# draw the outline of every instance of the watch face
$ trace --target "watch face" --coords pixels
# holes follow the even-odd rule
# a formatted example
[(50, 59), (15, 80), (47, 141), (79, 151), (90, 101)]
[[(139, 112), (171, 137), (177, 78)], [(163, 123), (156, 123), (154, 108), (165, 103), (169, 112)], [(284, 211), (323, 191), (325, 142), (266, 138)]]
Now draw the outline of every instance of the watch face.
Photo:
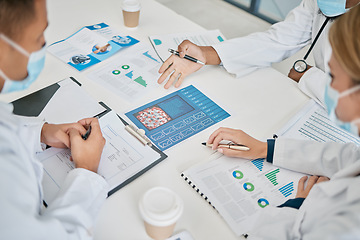
[(306, 71), (307, 67), (307, 65), (305, 61), (303, 60), (297, 60), (294, 64), (293, 69), (294, 67), (294, 70), (300, 73), (302, 73)]

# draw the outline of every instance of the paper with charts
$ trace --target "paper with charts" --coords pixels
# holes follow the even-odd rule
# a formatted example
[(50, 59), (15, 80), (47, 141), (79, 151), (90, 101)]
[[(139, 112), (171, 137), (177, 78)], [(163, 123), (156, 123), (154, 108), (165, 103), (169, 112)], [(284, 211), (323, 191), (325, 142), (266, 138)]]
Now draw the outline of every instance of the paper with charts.
[(360, 138), (340, 128), (328, 118), (328, 115), (325, 109), (314, 101), (310, 100), (303, 108), (303, 109), (296, 114), (279, 132), (278, 135), (289, 138), (318, 141), (319, 142), (332, 142), (345, 143), (352, 142), (360, 146)]
[[(114, 112), (111, 111), (99, 119), (101, 129), (106, 142), (101, 158), (101, 161), (98, 170), (98, 174), (102, 175), (109, 184), (111, 190), (123, 183), (151, 164), (161, 156), (161, 155), (148, 146), (145, 146), (139, 141), (125, 130), (125, 126)], [(48, 204), (52, 202), (56, 196), (69, 171), (75, 168), (74, 163), (70, 159), (71, 153), (69, 149), (50, 148), (36, 156), (43, 165), (44, 169), (43, 185), (44, 193), (44, 199)]]
[(47, 50), (56, 57), (78, 70), (81, 71), (106, 59), (113, 55), (120, 50), (140, 42), (130, 36), (125, 36), (108, 25), (103, 23), (93, 25), (84, 27), (66, 39), (56, 42), (50, 45)]
[(169, 48), (176, 50), (178, 49), (178, 45), (183, 41), (187, 39), (196, 44), (200, 46), (209, 46), (218, 43), (223, 42), (225, 39), (224, 35), (218, 30), (211, 30), (209, 31), (197, 32), (179, 33), (162, 35), (152, 36), (149, 37), (150, 40), (160, 58), (164, 61), (172, 54), (168, 52)]
[(158, 72), (161, 65), (161, 62), (149, 44), (138, 44), (120, 55), (99, 69), (88, 74), (87, 77), (118, 95), (127, 101), (132, 101), (150, 92), (152, 88), (158, 86), (157, 81), (160, 76)]
[(298, 180), (305, 175), (299, 173), (279, 168), (267, 162), (263, 159), (259, 159), (251, 161), (243, 159), (222, 156), (222, 157), (200, 165), (190, 168), (183, 173), (183, 176), (195, 190), (199, 190), (207, 199), (217, 210), (237, 236), (247, 233), (255, 223), (257, 217), (261, 210), (269, 206), (276, 206), (280, 205), (289, 199), (294, 198), (297, 190)]
[(147, 137), (161, 150), (165, 150), (211, 126), (229, 117), (231, 115), (223, 109), (208, 97), (192, 85), (186, 87), (131, 111), (125, 114), (138, 128), (144, 129)]

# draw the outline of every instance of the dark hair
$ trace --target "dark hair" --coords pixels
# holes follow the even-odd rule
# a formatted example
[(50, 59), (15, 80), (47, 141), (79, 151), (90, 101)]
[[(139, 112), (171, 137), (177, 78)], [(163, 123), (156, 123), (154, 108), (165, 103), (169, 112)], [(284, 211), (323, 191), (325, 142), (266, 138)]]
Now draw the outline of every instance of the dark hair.
[(0, 0), (0, 33), (2, 33), (13, 39), (19, 38), (21, 33), (26, 26), (34, 20), (35, 14), (35, 7), (34, 0)]

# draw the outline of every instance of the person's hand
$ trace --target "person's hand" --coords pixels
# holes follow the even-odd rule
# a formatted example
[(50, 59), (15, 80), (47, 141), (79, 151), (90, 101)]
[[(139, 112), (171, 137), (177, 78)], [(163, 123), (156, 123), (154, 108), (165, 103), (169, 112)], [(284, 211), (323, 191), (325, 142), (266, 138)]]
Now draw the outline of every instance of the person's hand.
[(72, 128), (77, 130), (80, 134), (85, 134), (86, 130), (80, 123), (62, 124), (51, 124), (45, 123), (42, 128), (41, 135), (41, 142), (46, 144), (47, 145), (58, 148), (69, 148), (70, 146), (70, 139), (68, 133), (69, 129)]
[(304, 72), (300, 73), (296, 71), (294, 71), (296, 70), (292, 67), (289, 72), (288, 77), (292, 79), (296, 82), (299, 82), (301, 78), (305, 73), (308, 70), (313, 66), (308, 65), (306, 70)]
[(76, 168), (83, 168), (94, 172), (98, 172), (97, 171), (103, 149), (105, 144), (105, 139), (103, 138), (99, 123), (96, 118), (90, 118), (84, 119), (79, 121), (80, 124), (87, 127), (91, 126), (91, 132), (87, 140), (83, 140), (81, 132), (74, 128), (69, 129), (70, 142), (70, 146), (72, 159), (74, 161)]
[(168, 81), (164, 86), (165, 89), (168, 89), (173, 83), (177, 79), (176, 84), (175, 82), (175, 87), (179, 87), (182, 83), (185, 77), (194, 72), (200, 69), (203, 65), (184, 59), (184, 55), (188, 55), (197, 59), (205, 63), (206, 63), (206, 58), (202, 48), (194, 44), (188, 40), (184, 40), (178, 47), (178, 51), (180, 56), (172, 55), (163, 63), (159, 70), (162, 75), (158, 78), (158, 83), (161, 84), (169, 77)]
[[(314, 185), (321, 182), (327, 181), (331, 180), (329, 178), (321, 176), (322, 177), (316, 176), (311, 176), (309, 179), (308, 176), (304, 176), (299, 180), (297, 194), (296, 193), (296, 198), (306, 198)], [(308, 180), (307, 185), (305, 188), (305, 183), (307, 179)]]
[[(232, 129), (228, 128), (220, 128), (214, 132), (208, 139), (207, 144), (213, 144), (213, 150), (218, 149), (218, 151), (222, 153), (227, 156), (234, 157), (244, 158), (249, 159), (266, 158), (267, 154), (267, 142), (262, 142), (250, 136), (241, 130)], [(241, 144), (246, 146), (250, 148), (250, 150), (246, 151), (237, 150), (220, 147), (218, 148), (219, 143), (223, 140), (227, 140), (237, 144)]]

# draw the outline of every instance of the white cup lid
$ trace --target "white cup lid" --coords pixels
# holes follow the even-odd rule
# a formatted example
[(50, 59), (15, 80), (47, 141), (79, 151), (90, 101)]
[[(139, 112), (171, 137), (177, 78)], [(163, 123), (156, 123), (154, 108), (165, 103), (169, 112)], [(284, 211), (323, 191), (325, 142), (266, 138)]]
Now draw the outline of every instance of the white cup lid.
[(148, 223), (155, 226), (168, 226), (174, 224), (180, 217), (183, 211), (183, 202), (181, 198), (174, 192), (167, 188), (161, 187), (155, 187), (150, 189), (144, 194), (139, 203), (140, 212), (144, 220)]
[(141, 5), (139, 1), (137, 0), (124, 0), (122, 3), (122, 9), (129, 12), (135, 12), (140, 10), (141, 9)]

